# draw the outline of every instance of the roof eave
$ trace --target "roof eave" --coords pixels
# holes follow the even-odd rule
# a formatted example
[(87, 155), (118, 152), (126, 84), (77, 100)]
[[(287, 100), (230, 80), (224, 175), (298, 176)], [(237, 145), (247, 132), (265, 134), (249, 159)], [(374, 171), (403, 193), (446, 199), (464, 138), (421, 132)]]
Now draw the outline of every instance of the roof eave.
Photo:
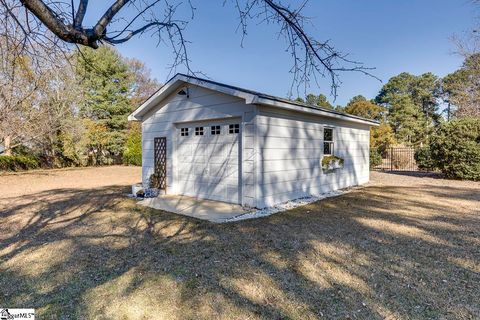
[(259, 97), (256, 101), (257, 104), (272, 106), (279, 108), (301, 112), (305, 113), (314, 114), (331, 118), (335, 118), (350, 122), (354, 122), (364, 124), (371, 126), (380, 126), (378, 121), (366, 119), (354, 116), (340, 114), (319, 109), (279, 101), (262, 97)]

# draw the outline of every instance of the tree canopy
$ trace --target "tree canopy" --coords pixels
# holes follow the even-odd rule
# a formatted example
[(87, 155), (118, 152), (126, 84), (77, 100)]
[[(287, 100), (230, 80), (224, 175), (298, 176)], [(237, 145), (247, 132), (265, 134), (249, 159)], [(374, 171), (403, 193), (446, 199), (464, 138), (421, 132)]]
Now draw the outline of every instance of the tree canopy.
[(328, 101), (327, 97), (323, 94), (316, 95), (311, 93), (306, 96), (306, 100), (305, 102), (309, 105), (316, 106), (327, 109), (334, 109), (333, 105)]
[(377, 120), (381, 120), (383, 117), (385, 112), (385, 108), (378, 105), (372, 101), (368, 101), (364, 96), (359, 95), (352, 98), (347, 105), (344, 110), (344, 112), (355, 115), (365, 118)]
[(414, 145), (428, 142), (428, 138), (434, 127), (440, 120), (440, 115), (438, 111), (439, 104), (438, 99), (440, 95), (439, 86), (439, 79), (431, 73), (426, 73), (419, 76), (415, 76), (408, 73), (402, 73), (391, 78), (381, 89), (374, 101), (383, 106), (388, 110), (387, 119), (391, 125), (399, 141), (408, 144)]
[(480, 52), (467, 56), (461, 68), (443, 78), (443, 91), (448, 104), (452, 104), (456, 110), (453, 114), (458, 117), (480, 117)]

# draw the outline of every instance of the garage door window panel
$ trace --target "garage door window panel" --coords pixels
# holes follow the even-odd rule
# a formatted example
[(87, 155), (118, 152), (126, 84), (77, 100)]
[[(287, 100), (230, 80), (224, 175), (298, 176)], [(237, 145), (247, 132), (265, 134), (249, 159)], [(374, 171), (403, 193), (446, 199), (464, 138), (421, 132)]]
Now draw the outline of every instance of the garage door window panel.
[(202, 127), (195, 127), (195, 135), (198, 136), (203, 136), (204, 134), (204, 128)]
[(229, 127), (229, 134), (234, 134), (239, 133), (239, 124), (230, 124)]
[(217, 125), (215, 126), (211, 126), (211, 135), (220, 135), (221, 133), (221, 126)]

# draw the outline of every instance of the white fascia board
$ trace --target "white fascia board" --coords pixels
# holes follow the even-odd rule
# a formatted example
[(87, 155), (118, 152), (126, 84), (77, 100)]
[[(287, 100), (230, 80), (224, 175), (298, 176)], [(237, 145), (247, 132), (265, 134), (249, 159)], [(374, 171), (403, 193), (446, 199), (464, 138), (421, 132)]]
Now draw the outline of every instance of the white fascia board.
[(349, 116), (335, 113), (307, 107), (297, 105), (265, 98), (258, 97), (255, 101), (256, 104), (272, 106), (284, 109), (296, 111), (304, 113), (314, 114), (331, 118), (341, 119), (342, 120), (352, 122), (359, 123), (371, 126), (379, 126), (379, 122), (372, 120), (364, 119), (353, 116)]

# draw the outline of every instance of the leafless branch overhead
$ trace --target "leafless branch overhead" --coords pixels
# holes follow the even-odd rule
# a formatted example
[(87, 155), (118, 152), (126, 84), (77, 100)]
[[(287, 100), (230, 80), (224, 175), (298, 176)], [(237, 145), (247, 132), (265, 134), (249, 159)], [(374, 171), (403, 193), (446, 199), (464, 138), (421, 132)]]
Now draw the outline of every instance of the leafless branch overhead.
[[(120, 44), (129, 41), (132, 37), (147, 33), (157, 36), (157, 44), (166, 44), (172, 47), (175, 55), (173, 66), (184, 65), (190, 70), (184, 31), (189, 21), (194, 18), (195, 9), (190, 0), (186, 2), (192, 13), (191, 17), (182, 19), (176, 18), (177, 8), (183, 3), (179, 0), (112, 0), (105, 12), (101, 13), (93, 26), (84, 26), (84, 18), (89, 11), (98, 9), (89, 4), (89, 0), (0, 0), (1, 4), (20, 2), (28, 11), (27, 16), (32, 15), (59, 38), (66, 42), (97, 48), (100, 43)], [(340, 83), (339, 76), (340, 72), (358, 72), (372, 77), (371, 69), (358, 62), (350, 60), (347, 55), (338, 51), (327, 41), (320, 41), (307, 32), (305, 26), (310, 20), (301, 13), (308, 1), (294, 2), (296, 6), (292, 7), (279, 0), (225, 0), (224, 4), (232, 3), (237, 10), (239, 17), (239, 26), (243, 35), (247, 36), (247, 27), (252, 19), (261, 23), (273, 23), (279, 26), (279, 35), (286, 40), (287, 50), (292, 56), (293, 62), (292, 72), (295, 85), (306, 84), (313, 81), (318, 84), (317, 76), (330, 78), (332, 94), (336, 96), (336, 92)]]

